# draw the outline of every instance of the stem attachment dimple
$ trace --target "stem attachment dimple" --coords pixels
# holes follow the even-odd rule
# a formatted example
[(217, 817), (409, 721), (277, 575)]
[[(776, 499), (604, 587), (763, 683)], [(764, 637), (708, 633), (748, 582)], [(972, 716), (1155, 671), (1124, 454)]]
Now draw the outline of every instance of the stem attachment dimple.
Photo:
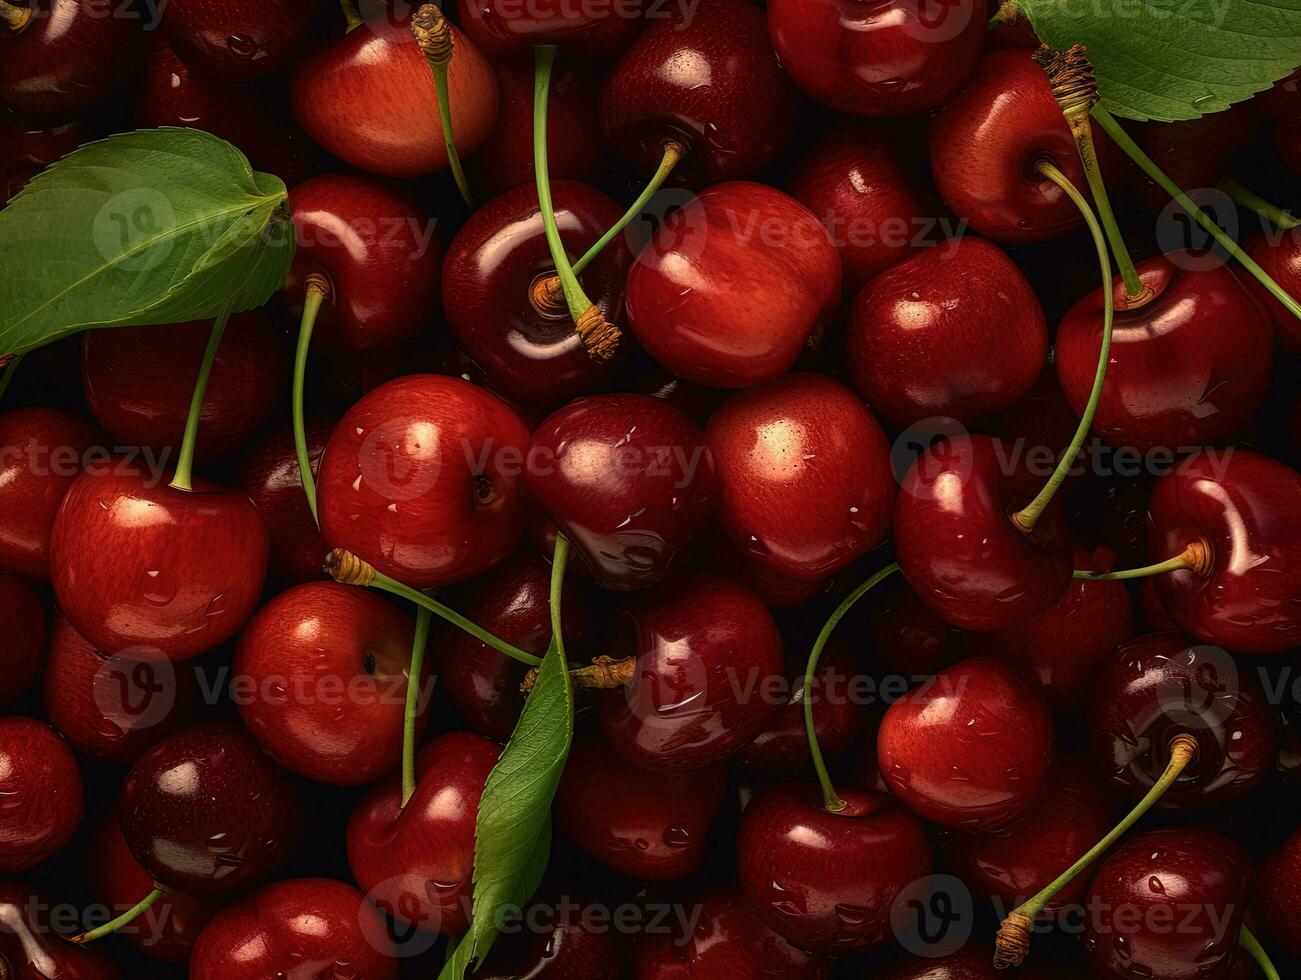
[(101, 926), (70, 938), (71, 942), (82, 944), (93, 941), (108, 935), (129, 924), (150, 908), (165, 892), (161, 889), (156, 887), (146, 897), (122, 915)]
[(1212, 545), (1204, 538), (1197, 538), (1188, 544), (1183, 552), (1164, 561), (1143, 567), (1103, 573), (1083, 570), (1074, 570), (1073, 578), (1094, 581), (1110, 581), (1125, 580), (1149, 577), (1176, 570), (1189, 569), (1200, 575), (1206, 575), (1210, 572), (1213, 553)]
[(416, 11), (410, 23), (410, 28), (433, 74), (439, 107), (440, 123), (450, 168), (459, 191), (467, 207), (473, 209), (475, 205), (455, 142), (448, 84), (448, 67), (453, 55), (454, 42), (451, 27), (436, 3), (424, 3)]
[(35, 15), (30, 7), (20, 7), (4, 0), (0, 0), (0, 20), (4, 21), (12, 32), (16, 34), (26, 28)]
[(202, 408), (211, 371), (230, 316), (229, 303), (218, 315), (212, 328), (196, 379), (174, 476), (170, 486), (176, 489), (187, 491), (192, 489), (192, 469)]
[(314, 521), (319, 525), (316, 488), (307, 445), (304, 403), (304, 393), (307, 357), (317, 317), (323, 304), (331, 299), (332, 291), (328, 278), (318, 273), (312, 273), (306, 276), (304, 302), (296, 351), (292, 389), (292, 424), (295, 450), (299, 468), (301, 481)]

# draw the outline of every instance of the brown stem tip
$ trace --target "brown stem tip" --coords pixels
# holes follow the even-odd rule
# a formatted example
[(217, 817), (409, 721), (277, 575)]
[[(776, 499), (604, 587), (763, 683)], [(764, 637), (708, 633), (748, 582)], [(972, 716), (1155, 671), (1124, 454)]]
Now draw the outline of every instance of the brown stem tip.
[(324, 572), (340, 584), (366, 586), (370, 585), (376, 577), (376, 571), (373, 566), (345, 549), (336, 549), (327, 554), (323, 567)]
[(1020, 18), (1021, 13), (1020, 9), (1016, 3), (1010, 1), (1002, 3), (997, 11), (990, 19), (990, 25), (997, 24), (1005, 24), (1010, 25), (1015, 23)]
[(1208, 541), (1203, 538), (1197, 538), (1187, 546), (1184, 552), (1184, 557), (1188, 563), (1187, 567), (1200, 575), (1207, 575), (1211, 569), (1212, 557), (1212, 550)]
[(12, 32), (16, 33), (25, 29), (34, 16), (31, 7), (22, 7), (0, 0), (0, 20), (4, 21)]
[(576, 329), (585, 350), (592, 360), (601, 363), (609, 362), (617, 352), (621, 337), (619, 329), (604, 318), (599, 308), (593, 304), (586, 308), (576, 321)]
[(307, 275), (304, 281), (304, 287), (305, 291), (315, 291), (319, 293), (323, 296), (325, 302), (330, 302), (332, 298), (332, 287), (329, 279), (321, 273), (313, 272)]
[(1076, 44), (1064, 52), (1056, 52), (1045, 44), (1036, 51), (1032, 58), (1046, 71), (1053, 94), (1064, 114), (1086, 114), (1099, 99), (1097, 84), (1092, 65), (1083, 45)]
[(453, 40), (450, 26), (437, 4), (425, 3), (418, 8), (411, 22), (411, 30), (431, 67), (440, 67), (447, 64), (451, 59), (453, 51)]
[(1014, 910), (1007, 917), (999, 928), (995, 942), (994, 965), (996, 969), (1005, 969), (1019, 966), (1028, 953), (1033, 920), (1022, 912)]
[(568, 317), (565, 295), (559, 276), (552, 274), (536, 278), (530, 288), (530, 302), (535, 311), (541, 316), (550, 320), (562, 320)]
[[(636, 659), (632, 657), (616, 660), (607, 656), (599, 656), (594, 659), (590, 665), (570, 671), (571, 680), (577, 687), (605, 690), (616, 689), (629, 683), (635, 675), (636, 667)], [(529, 669), (521, 685), (521, 691), (527, 695), (537, 683), (538, 667)]]

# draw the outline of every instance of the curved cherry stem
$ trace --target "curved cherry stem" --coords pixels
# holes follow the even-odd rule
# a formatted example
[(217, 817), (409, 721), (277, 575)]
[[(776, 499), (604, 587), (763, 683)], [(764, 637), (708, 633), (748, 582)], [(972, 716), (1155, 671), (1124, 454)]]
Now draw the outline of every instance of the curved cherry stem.
[(4, 21), (8, 26), (15, 33), (24, 29), (33, 17), (33, 10), (28, 7), (19, 7), (4, 0), (0, 0), (0, 21)]
[(569, 543), (563, 535), (557, 535), (553, 555), (550, 581), (549, 602), (550, 619), (552, 630), (552, 642), (566, 670), (568, 663), (563, 634), (562, 607), (563, 583), (569, 555)]
[(1191, 569), (1203, 571), (1209, 566), (1211, 550), (1209, 543), (1200, 537), (1188, 545), (1183, 552), (1161, 562), (1137, 568), (1110, 572), (1097, 572), (1085, 570), (1073, 570), (1073, 578), (1092, 581), (1118, 581), (1145, 578), (1180, 569)]
[(314, 272), (307, 279), (294, 364), (294, 372), (292, 386), (292, 429), (301, 482), (314, 520), (319, 526), (316, 487), (307, 445), (304, 404), (304, 393), (307, 359), (315, 324), (321, 307), (330, 297), (331, 292), (328, 280)]
[(813, 713), (812, 682), (820, 657), (836, 626), (857, 602), (878, 584), (899, 569), (898, 562), (893, 562), (876, 572), (847, 595), (828, 618), (816, 639), (810, 652), (802, 683), (801, 694), (806, 732), (813, 763), (822, 792), (825, 808), (832, 813), (843, 811), (846, 805), (836, 792), (829, 775), (817, 737)]
[(1013, 515), (1013, 521), (1022, 530), (1028, 532), (1034, 528), (1035, 524), (1069, 474), (1089, 432), (1098, 406), (1108, 367), (1113, 332), (1114, 304), (1111, 267), (1105, 238), (1097, 220), (1084, 197), (1067, 177), (1053, 165), (1045, 161), (1038, 165), (1039, 171), (1064, 191), (1077, 206), (1092, 234), (1099, 261), (1104, 299), (1104, 315), (1101, 345), (1092, 390), (1071, 442), (1048, 481), (1039, 493), (1029, 504)]
[(1248, 255), (1150, 159), (1100, 103), (1092, 108), (1093, 116), (1108, 134), (1147, 175), (1172, 197), (1223, 247), (1285, 307), (1297, 318), (1301, 320), (1301, 304), (1289, 294)]
[(345, 33), (349, 33), (363, 23), (363, 20), (359, 13), (355, 0), (339, 0), (339, 5), (345, 21)]
[(1240, 929), (1239, 940), (1239, 946), (1247, 951), (1261, 969), (1267, 980), (1280, 980), (1280, 975), (1267, 953), (1256, 938), (1244, 924)]
[(1233, 177), (1224, 177), (1217, 184), (1218, 188), (1236, 204), (1244, 208), (1257, 212), (1279, 228), (1290, 230), (1301, 226), (1301, 221), (1290, 212), (1286, 211), (1252, 191)]
[(416, 724), (420, 706), (424, 656), (426, 651), (432, 620), (432, 611), (422, 607), (417, 609), (405, 702), (402, 756), (402, 808), (406, 806), (416, 789), (415, 743), (416, 739)]
[(533, 133), (535, 174), (538, 197), (547, 243), (560, 280), (571, 316), (576, 320), (592, 304), (580, 285), (560, 237), (554, 211), (549, 176), (547, 124), (547, 112), (550, 83), (557, 47), (553, 45), (537, 45), (535, 49), (535, 77), (533, 119)]
[(217, 317), (212, 328), (194, 387), (180, 451), (171, 487), (182, 490), (191, 490), (193, 461), (196, 446), (202, 406), (214, 361), (230, 316), (229, 304)]
[(122, 915), (101, 926), (70, 938), (72, 942), (82, 944), (96, 940), (108, 935), (129, 924), (150, 908), (164, 893), (163, 889), (156, 888), (143, 899), (133, 907)]
[(1001, 926), (996, 939), (994, 965), (1000, 969), (1020, 965), (1028, 951), (1030, 931), (1036, 918), (1046, 904), (1064, 887), (1108, 849), (1160, 800), (1168, 789), (1198, 756), (1197, 741), (1189, 734), (1177, 734), (1168, 745), (1170, 758), (1162, 775), (1140, 801), (1114, 828), (1068, 868), (1037, 894), (1008, 914)]
[(11, 357), (0, 373), (0, 398), (4, 398), (3, 397), (11, 383), (23, 358), (24, 354), (18, 354)]
[(454, 41), (450, 25), (436, 3), (425, 3), (418, 8), (411, 22), (411, 29), (425, 57), (434, 78), (442, 134), (450, 168), (460, 195), (468, 208), (473, 209), (475, 205), (455, 142), (448, 81), (448, 67), (454, 53)]

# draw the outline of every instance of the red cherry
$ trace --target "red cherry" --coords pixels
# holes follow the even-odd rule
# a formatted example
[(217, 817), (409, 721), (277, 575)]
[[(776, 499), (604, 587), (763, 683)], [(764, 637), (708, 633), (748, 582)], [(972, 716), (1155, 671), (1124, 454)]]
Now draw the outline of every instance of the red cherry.
[(1259, 94), (1256, 99), (1277, 121), (1288, 123), (1301, 123), (1301, 67), (1296, 71), (1275, 83), (1273, 87)]
[(634, 0), (630, 3), (573, 5), (559, 0), (543, 0), (525, 6), (505, 0), (457, 0), (458, 19), (463, 29), (486, 54), (494, 58), (530, 49), (537, 44), (556, 44), (593, 58), (606, 59), (617, 56), (637, 35), (643, 26), (642, 11), (643, 0)]
[[(47, 166), (70, 152), (85, 141), (84, 126), (78, 121), (51, 123), (28, 122), (16, 116), (9, 118), (4, 115), (5, 110), (0, 106), (0, 207), (6, 203), (21, 190), (30, 178)], [(0, 51), (4, 47), (0, 39)]]
[[(1137, 126), (1132, 134), (1140, 147), (1178, 187), (1194, 193), (1197, 189), (1213, 187), (1227, 158), (1250, 141), (1253, 118), (1246, 105), (1241, 103), (1224, 110), (1194, 119), (1175, 122), (1150, 121)], [(1171, 197), (1141, 172), (1135, 165), (1125, 175), (1131, 184), (1136, 184), (1141, 198), (1150, 209), (1160, 212), (1171, 203)]]
[(715, 519), (734, 546), (761, 566), (790, 578), (820, 581), (880, 544), (887, 534), (896, 489), (886, 439), (878, 423), (849, 388), (825, 376), (800, 373), (731, 396), (711, 417), (705, 434), (719, 475)]
[(644, 347), (665, 369), (686, 380), (713, 386), (739, 388), (774, 380), (789, 370), (811, 335), (820, 336), (839, 312), (841, 263), (824, 227), (803, 204), (773, 188), (752, 182), (732, 182), (711, 186), (668, 217), (639, 256), (627, 279), (628, 324)]
[(824, 590), (827, 581), (818, 579), (808, 581), (789, 577), (770, 570), (740, 549), (715, 528), (707, 534), (701, 557), (710, 569), (733, 579), (753, 592), (769, 607), (775, 609), (789, 608), (803, 604)]
[(49, 907), (25, 884), (18, 882), (0, 882), (0, 958), (0, 965), (13, 980), (120, 980), (121, 973), (111, 960), (93, 949), (66, 941), (46, 921)]
[(1138, 606), (1141, 622), (1145, 628), (1143, 632), (1152, 632), (1181, 631), (1179, 626), (1165, 608), (1157, 594), (1157, 577), (1148, 577), (1140, 580), (1138, 588)]
[(67, 745), (55, 730), (41, 721), (21, 716), (0, 717), (0, 797), (5, 803), (0, 809), (0, 874), (18, 874), (37, 866), (69, 842), (78, 828), (84, 811), (83, 784), (76, 760)]
[(40, 598), (19, 577), (0, 571), (0, 622), (5, 624), (5, 632), (0, 638), (0, 704), (6, 704), (18, 698), (33, 681), (44, 663), (46, 648), (46, 613)]
[(878, 586), (879, 599), (867, 611), (867, 626), (873, 652), (891, 670), (918, 681), (935, 674), (962, 659), (964, 643), (968, 637), (935, 615), (902, 579), (897, 578)]
[(1301, 830), (1294, 830), (1283, 845), (1264, 859), (1259, 868), (1260, 888), (1260, 910), (1265, 924), (1271, 936), (1293, 956), (1301, 956), (1301, 923), (1294, 913), (1301, 896)]
[(522, 910), (523, 924), (508, 920), (506, 928), (494, 943), (482, 966), (478, 967), (475, 976), (483, 980), (617, 980), (625, 977), (623, 951), (614, 932), (598, 923), (593, 927), (587, 927), (588, 917), (603, 914), (603, 907), (579, 902), (567, 896), (554, 903), (548, 901), (534, 902)]
[(169, 0), (162, 24), (172, 45), (182, 58), (203, 71), (225, 81), (240, 82), (263, 76), (287, 63), (306, 32), (310, 18), (320, 5), (320, 0)]
[(993, 966), (993, 950), (970, 944), (957, 952), (939, 957), (928, 955), (905, 957), (884, 973), (879, 974), (880, 980), (1003, 980), (1010, 975), (1022, 980), (1093, 980), (1072, 957), (1058, 957), (1055, 961), (1041, 962), (1037, 960), (1010, 974)]
[(330, 547), (350, 550), (382, 572), (416, 589), (462, 581), (493, 567), (512, 552), (522, 536), (519, 478), (529, 433), (514, 412), (492, 394), (458, 379), (432, 375), (412, 375), (392, 381), (364, 396), (344, 417), (329, 440), (319, 471), (318, 498), (322, 533)]
[(203, 929), (194, 948), (189, 971), (190, 980), (228, 980), (233, 977), (352, 976), (366, 980), (397, 980), (399, 964), (382, 915), (354, 886), (327, 878), (297, 878), (268, 884), (218, 912)]
[[(1290, 296), (1301, 296), (1301, 232), (1292, 230), (1259, 236), (1247, 243), (1247, 252)], [(1253, 277), (1243, 277), (1248, 289), (1264, 305), (1275, 328), (1278, 341), (1283, 348), (1294, 353), (1301, 353), (1301, 321), (1281, 304)]]
[(1037, 692), (1013, 670), (989, 658), (973, 657), (952, 666), (889, 706), (882, 721), (876, 745), (880, 770), (891, 792), (918, 815), (934, 823), (972, 833), (1003, 827), (1027, 812), (1041, 791), (1053, 756), (1054, 738), (1052, 722)]
[[(1049, 363), (1043, 366), (1036, 380), (1021, 398), (991, 421), (990, 433), (1039, 468), (1045, 478), (1059, 462), (1071, 443), (1078, 427), (1079, 419), (1059, 383), (1055, 364)], [(1063, 485), (1069, 488), (1086, 474), (1104, 472), (1107, 464), (1096, 462), (1099, 450), (1093, 440), (1087, 440), (1076, 459), (1077, 466), (1069, 472)], [(1146, 499), (1144, 495), (1143, 509), (1145, 513)], [(1092, 527), (1081, 530), (1096, 531)]]

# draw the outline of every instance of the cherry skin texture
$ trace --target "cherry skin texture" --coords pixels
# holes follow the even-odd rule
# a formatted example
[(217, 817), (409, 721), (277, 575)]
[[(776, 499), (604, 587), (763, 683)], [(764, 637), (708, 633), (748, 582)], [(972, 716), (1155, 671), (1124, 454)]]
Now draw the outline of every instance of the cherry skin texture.
[(644, 347), (663, 367), (682, 379), (716, 387), (739, 388), (768, 382), (787, 373), (811, 335), (816, 340), (839, 312), (841, 265), (836, 251), (819, 219), (795, 199), (767, 185), (741, 181), (713, 185), (668, 217), (639, 256), (627, 279), (628, 324)]
[(451, 732), (435, 739), (423, 747), (416, 758), (417, 787), (406, 807), (402, 809), (400, 776), (394, 775), (372, 788), (358, 803), (348, 822), (347, 851), (353, 875), (370, 900), (388, 915), (432, 933), (455, 935), (465, 932), (472, 887), (475, 827), (480, 799), (487, 778), (500, 755), (500, 747), (471, 733)]
[[(1178, 453), (1228, 440), (1249, 421), (1265, 398), (1272, 370), (1273, 340), (1270, 324), (1236, 276), (1224, 265), (1196, 268), (1197, 257), (1184, 251), (1147, 259), (1136, 266), (1141, 280), (1157, 294), (1150, 302), (1125, 311), (1125, 288), (1118, 277), (1114, 286), (1116, 306), (1110, 361), (1092, 430), (1114, 446), (1132, 446), (1144, 452), (1158, 447)], [(1082, 414), (1092, 388), (1101, 341), (1104, 299), (1100, 288), (1076, 303), (1064, 316), (1055, 339), (1056, 362), (1062, 387), (1077, 414)]]
[(203, 929), (194, 948), (189, 973), (190, 980), (226, 980), (233, 977), (351, 976), (368, 980), (397, 980), (398, 970), (397, 956), (381, 913), (352, 885), (326, 878), (298, 878), (268, 884), (218, 912)]
[(790, 608), (805, 603), (824, 589), (824, 580), (806, 580), (792, 578), (773, 571), (760, 564), (736, 546), (715, 527), (707, 536), (700, 549), (701, 555), (707, 567), (736, 581), (752, 591), (771, 609)]
[(6, 704), (21, 695), (36, 677), (45, 659), (46, 645), (46, 613), (40, 598), (17, 576), (0, 571), (0, 622), (5, 625), (0, 637), (0, 704)]
[(961, 633), (934, 614), (900, 578), (894, 578), (876, 588), (876, 601), (867, 612), (867, 628), (873, 653), (892, 671), (920, 680), (951, 666), (963, 657), (964, 645), (971, 635)]
[(765, 924), (799, 947), (821, 953), (848, 954), (873, 948), (891, 938), (890, 911), (902, 892), (931, 871), (932, 853), (920, 822), (890, 795), (867, 791), (842, 791), (846, 809), (834, 814), (824, 808), (820, 791), (815, 785), (788, 783), (762, 793), (746, 808), (737, 836), (738, 877), (742, 889)]
[(621, 980), (625, 977), (623, 952), (614, 932), (603, 927), (585, 928), (586, 916), (601, 913), (601, 906), (587, 906), (566, 895), (554, 900), (543, 900), (524, 908), (522, 920), (508, 921), (509, 931), (499, 936), (482, 966), (476, 970), (476, 976), (484, 980)]
[(719, 475), (714, 517), (729, 542), (762, 567), (788, 577), (808, 581), (822, 580), (875, 547), (887, 536), (896, 489), (888, 444), (877, 421), (849, 388), (825, 376), (800, 373), (731, 396), (711, 417), (705, 435)]
[(449, 584), (479, 575), (513, 552), (523, 533), (520, 470), (529, 433), (514, 412), (492, 394), (459, 379), (433, 375), (411, 375), (385, 384), (365, 396), (348, 411), (331, 436), (319, 471), (318, 500), (322, 534), (331, 548), (346, 548), (379, 570), (416, 589)]
[(121, 973), (111, 960), (92, 948), (68, 942), (52, 929), (41, 910), (48, 908), (28, 885), (13, 881), (0, 882), (0, 967), (5, 967), (5, 976), (14, 980), (120, 980)]
[(1294, 831), (1280, 848), (1266, 857), (1259, 867), (1260, 910), (1269, 934), (1293, 956), (1301, 956), (1301, 924), (1293, 913), (1301, 896), (1301, 829)]
[[(529, 444), (525, 483), (530, 498), (544, 511), (551, 525), (567, 538), (597, 582), (608, 589), (635, 590), (657, 584), (686, 561), (692, 543), (708, 522), (715, 484), (714, 464), (702, 432), (687, 416), (662, 399), (636, 394), (605, 394), (579, 399), (552, 414), (535, 430)], [(544, 522), (534, 522), (543, 539), (553, 532)]]
[(182, 58), (208, 74), (227, 82), (244, 82), (267, 74), (287, 63), (307, 29), (308, 21), (320, 4), (320, 0), (169, 0), (163, 26), (172, 45)]
[(675, 169), (675, 174), (707, 184), (747, 177), (764, 167), (783, 149), (792, 131), (797, 103), (794, 89), (778, 62), (767, 33), (763, 10), (745, 0), (716, 0), (685, 13), (685, 7), (666, 8), (645, 30), (606, 78), (601, 97), (601, 121), (607, 141), (622, 155), (648, 173), (659, 167), (666, 139), (685, 141), (690, 151)]
[(708, 852), (708, 836), (727, 787), (727, 768), (721, 764), (682, 772), (656, 773), (631, 765), (600, 737), (586, 734), (575, 739), (555, 801), (557, 824), (579, 848), (617, 872), (649, 881), (670, 881), (686, 877), (700, 868)]
[[(209, 320), (182, 324), (87, 331), (83, 340), (82, 385), (91, 414), (116, 445), (178, 451), (182, 441), (194, 386), (213, 325)], [(195, 457), (200, 461), (222, 456), (244, 443), (281, 399), (287, 383), (285, 349), (266, 313), (252, 312), (232, 316), (218, 350), (201, 410)]]
[(1009, 257), (991, 241), (966, 236), (945, 245), (921, 250), (872, 279), (854, 299), (847, 326), (845, 354), (853, 384), (875, 414), (900, 429), (934, 417), (954, 418), (966, 425), (1012, 406), (1035, 383), (1044, 364), (1048, 344), (1045, 317), (1032, 287)]
[(7, 803), (0, 813), (0, 874), (18, 874), (35, 867), (67, 844), (76, 832), (84, 811), (84, 796), (81, 775), (71, 750), (55, 730), (41, 721), (21, 716), (0, 717), (0, 797)]
[[(1290, 296), (1301, 296), (1301, 231), (1294, 229), (1283, 233), (1274, 232), (1272, 236), (1259, 236), (1247, 244), (1247, 252)], [(1278, 344), (1291, 353), (1301, 353), (1301, 322), (1252, 277), (1245, 279), (1248, 288), (1266, 308), (1275, 327)]]
[[(410, 178), (445, 170), (449, 166), (433, 76), (405, 17), (383, 10), (333, 44), (298, 61), (289, 81), (290, 103), (301, 127), (321, 146), (355, 167), (383, 177)], [(475, 151), (491, 131), (498, 109), (498, 91), (494, 69), (464, 33), (452, 26), (454, 56), (448, 64), (448, 82), (453, 131), (458, 152), (463, 159)]]
[[(1239, 104), (1228, 109), (1189, 120), (1174, 122), (1151, 121), (1139, 125), (1133, 134), (1140, 147), (1178, 187), (1195, 193), (1196, 189), (1213, 187), (1227, 158), (1240, 147), (1251, 142), (1252, 117), (1245, 105)], [(1131, 183), (1136, 184), (1141, 199), (1151, 210), (1161, 212), (1171, 204), (1171, 196), (1143, 174), (1136, 166), (1130, 167), (1127, 175)]]
[(800, 88), (816, 100), (842, 112), (866, 116), (916, 115), (938, 107), (954, 95), (974, 70), (984, 45), (986, 16), (984, 0), (966, 0), (940, 8), (939, 13), (918, 0), (896, 0), (883, 4), (864, 5), (845, 0), (774, 0), (768, 6), (768, 27), (782, 66)]
[[(242, 630), (233, 664), (233, 676), (249, 679), (255, 694), (237, 699), (241, 718), (266, 751), (286, 768), (327, 785), (348, 786), (369, 783), (394, 769), (401, 758), (405, 704), (414, 627), (411, 618), (375, 593), (331, 582), (297, 585), (266, 603)], [(416, 725), (418, 739), (428, 718), (428, 669), (422, 675), (422, 699)]]
[(0, 105), (0, 207), (6, 203), (21, 190), (28, 180), (54, 161), (69, 153), (86, 140), (83, 124), (78, 121), (47, 123), (26, 121), (16, 116), (7, 119)]
[(1027, 812), (1039, 794), (1053, 758), (1054, 733), (1051, 719), (1037, 692), (1016, 672), (995, 660), (975, 656), (952, 666), (891, 705), (883, 717), (877, 740), (878, 765), (890, 791), (920, 817), (970, 834), (1001, 828)]
[(307, 277), (314, 273), (327, 279), (331, 298), (321, 306), (313, 336), (314, 341), (351, 351), (394, 348), (416, 334), (439, 310), (439, 280), (443, 257), (434, 217), (417, 201), (395, 186), (366, 176), (332, 173), (307, 180), (290, 191), (289, 206), (298, 242), (294, 262), (281, 294), (294, 317), (301, 315)]
[[(555, 273), (533, 184), (504, 193), (473, 213), (451, 244), (442, 275), (448, 325), (459, 344), (503, 395), (534, 405), (556, 405), (596, 387), (610, 376), (613, 364), (594, 361), (584, 349), (567, 310), (558, 316), (549, 310), (542, 312), (531, 302), (530, 288), (537, 279)], [(552, 193), (556, 222), (568, 255), (582, 255), (622, 216), (624, 208), (598, 190), (570, 181), (552, 180)], [(633, 257), (621, 235), (583, 272), (582, 281), (585, 293), (613, 325), (624, 320), (624, 287)]]
[(587, 57), (605, 59), (616, 57), (637, 36), (643, 25), (641, 14), (642, 0), (636, 0), (631, 4), (592, 4), (576, 6), (557, 0), (542, 0), (524, 7), (506, 0), (457, 0), (458, 21), (467, 35), (489, 56), (495, 58), (527, 50), (538, 44), (557, 44), (563, 49), (582, 52)]

